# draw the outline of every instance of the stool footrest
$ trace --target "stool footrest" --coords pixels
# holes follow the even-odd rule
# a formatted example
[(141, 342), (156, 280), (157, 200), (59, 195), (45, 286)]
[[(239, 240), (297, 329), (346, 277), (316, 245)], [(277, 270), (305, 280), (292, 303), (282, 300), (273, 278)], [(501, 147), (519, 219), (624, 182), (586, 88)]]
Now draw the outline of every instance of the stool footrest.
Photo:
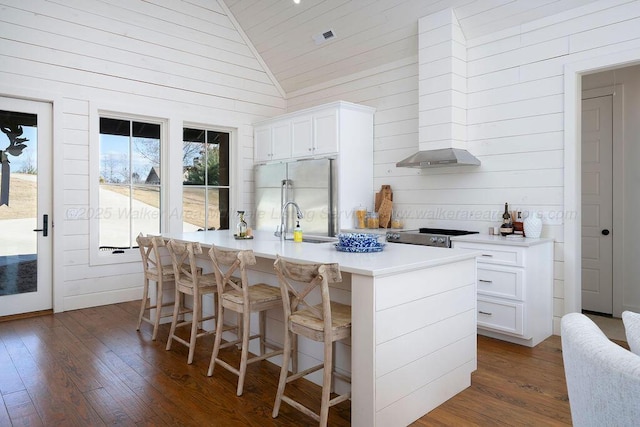
[(321, 369), (323, 369), (324, 365), (320, 364), (315, 366), (291, 375), (287, 377), (286, 382), (288, 383), (300, 378), (301, 378), (309, 374), (317, 371)]

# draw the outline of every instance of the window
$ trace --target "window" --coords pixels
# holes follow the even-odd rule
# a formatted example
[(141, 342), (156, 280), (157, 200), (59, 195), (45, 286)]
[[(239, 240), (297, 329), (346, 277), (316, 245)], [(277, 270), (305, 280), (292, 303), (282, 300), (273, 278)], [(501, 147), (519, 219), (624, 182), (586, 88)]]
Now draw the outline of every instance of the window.
[(229, 229), (229, 198), (230, 194), (229, 177), (229, 145), (230, 133), (189, 127), (183, 129), (183, 232), (211, 229)]
[(135, 237), (141, 232), (145, 234), (159, 234), (161, 221), (160, 215), (161, 151), (161, 124), (116, 118), (100, 117), (99, 160), (99, 188), (98, 207), (94, 213), (99, 223), (99, 250), (118, 253), (136, 246)]

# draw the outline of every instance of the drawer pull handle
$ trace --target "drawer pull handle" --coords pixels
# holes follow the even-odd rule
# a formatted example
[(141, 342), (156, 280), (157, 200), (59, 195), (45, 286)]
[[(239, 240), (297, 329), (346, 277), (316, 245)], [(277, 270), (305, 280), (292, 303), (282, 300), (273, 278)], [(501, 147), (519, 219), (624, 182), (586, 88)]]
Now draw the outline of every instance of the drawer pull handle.
[(492, 280), (488, 280), (481, 279), (477, 280), (480, 282), (487, 283), (492, 283)]
[(479, 310), (479, 313), (482, 314), (490, 316), (493, 314), (490, 312), (486, 312)]
[(490, 254), (483, 254), (480, 256), (485, 257), (487, 257), (490, 258), (494, 256)]

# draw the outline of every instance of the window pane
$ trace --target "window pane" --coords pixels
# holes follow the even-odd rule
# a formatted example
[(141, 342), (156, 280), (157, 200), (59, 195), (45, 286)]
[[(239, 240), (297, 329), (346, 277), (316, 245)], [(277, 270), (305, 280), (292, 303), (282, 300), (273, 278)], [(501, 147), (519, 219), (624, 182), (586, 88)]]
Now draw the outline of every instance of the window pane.
[(209, 131), (207, 133), (208, 149), (207, 154), (208, 170), (208, 185), (223, 186), (229, 186), (229, 134), (221, 132)]
[(206, 154), (204, 148), (204, 143), (184, 141), (183, 146), (183, 163), (184, 185), (205, 185), (205, 158)]
[(144, 138), (160, 140), (160, 132), (161, 128), (159, 124), (153, 124), (133, 121), (132, 126), (132, 136), (135, 138)]
[(133, 186), (133, 198), (131, 218), (132, 218), (132, 228), (131, 241), (134, 242), (136, 237), (139, 233), (156, 235), (160, 233), (160, 186), (144, 185), (142, 186)]
[(205, 228), (205, 189), (201, 187), (195, 187), (183, 186), (183, 231), (187, 232)]
[(98, 218), (99, 222), (99, 245), (101, 249), (106, 248), (127, 248), (131, 247), (130, 234), (130, 187), (127, 185), (101, 183), (99, 187), (99, 207), (92, 214)]
[(37, 264), (38, 260), (37, 245), (38, 234), (32, 231), (38, 224), (37, 206), (38, 196), (38, 142), (37, 115), (12, 111), (0, 110), (0, 126), (2, 130), (0, 136), (0, 162), (0, 182), (0, 186), (4, 191), (0, 190), (0, 227), (2, 233), (0, 240), (0, 295), (9, 295), (34, 292), (38, 290)]
[(100, 135), (100, 183), (129, 183), (130, 179), (129, 174), (129, 136)]
[(214, 189), (208, 189), (208, 227), (215, 227), (215, 229), (228, 229), (229, 219), (229, 189), (220, 189), (216, 188)]
[(141, 183), (159, 185), (160, 181), (160, 140), (147, 138), (133, 138), (132, 143), (132, 183), (135, 184)]

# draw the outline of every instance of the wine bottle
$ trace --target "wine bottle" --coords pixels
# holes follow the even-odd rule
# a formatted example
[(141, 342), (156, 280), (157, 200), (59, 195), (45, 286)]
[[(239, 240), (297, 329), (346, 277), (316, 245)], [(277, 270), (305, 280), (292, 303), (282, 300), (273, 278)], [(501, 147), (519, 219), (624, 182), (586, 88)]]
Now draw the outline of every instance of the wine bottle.
[(512, 222), (511, 217), (508, 210), (508, 203), (505, 203), (505, 210), (502, 216), (503, 218), (503, 222), (501, 226), (500, 227), (500, 233), (502, 236), (506, 236), (512, 234), (513, 234), (513, 226)]

